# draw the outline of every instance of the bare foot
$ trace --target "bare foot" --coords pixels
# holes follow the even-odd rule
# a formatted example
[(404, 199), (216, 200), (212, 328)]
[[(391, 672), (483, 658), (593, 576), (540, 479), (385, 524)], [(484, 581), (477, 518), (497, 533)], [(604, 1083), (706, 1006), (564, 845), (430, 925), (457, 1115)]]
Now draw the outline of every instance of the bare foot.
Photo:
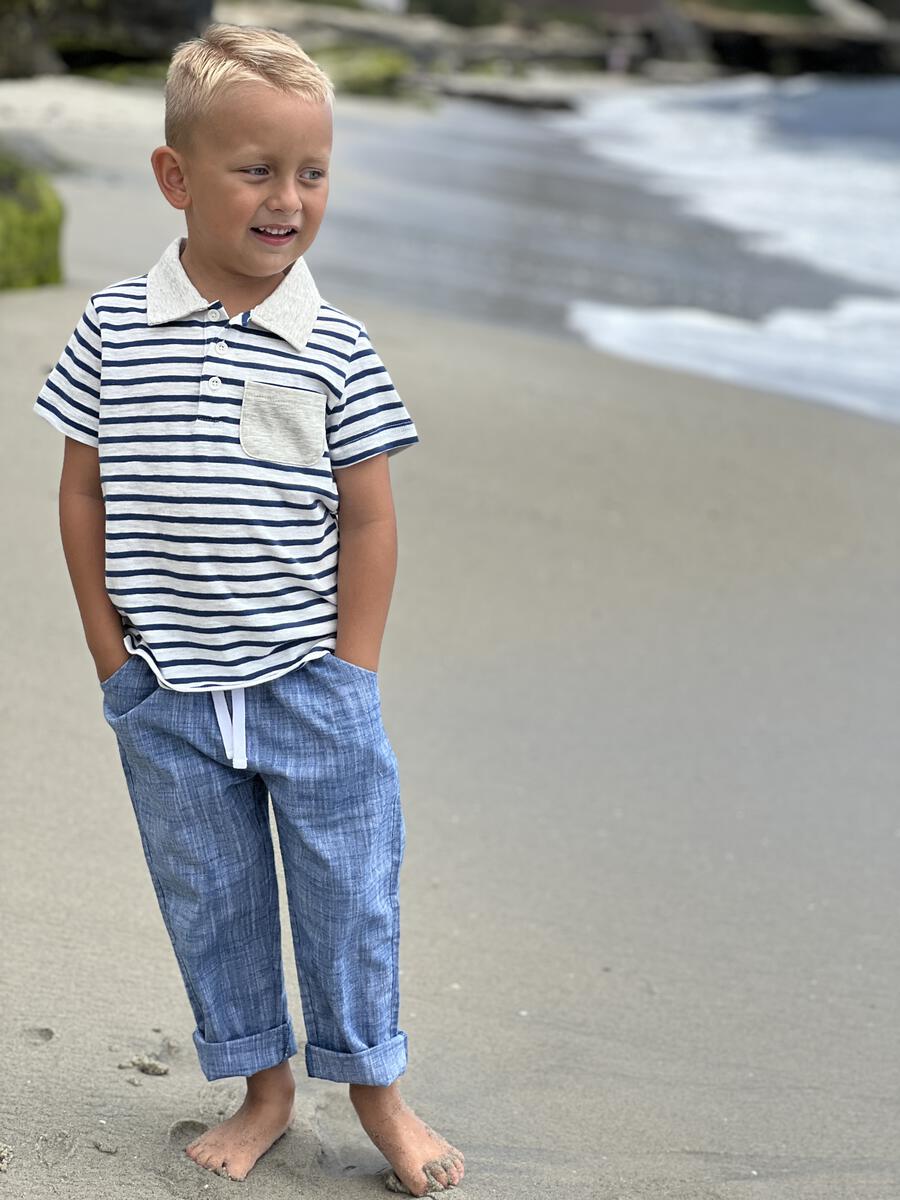
[(220, 1124), (205, 1132), (186, 1147), (185, 1152), (199, 1165), (231, 1180), (244, 1180), (257, 1161), (288, 1128), (293, 1114), (294, 1080), (289, 1061), (285, 1060), (276, 1066), (259, 1072), (247, 1078), (247, 1095), (237, 1112)]
[(397, 1081), (386, 1087), (353, 1084), (349, 1086), (350, 1097), (362, 1125), (369, 1137), (390, 1163), (392, 1168), (385, 1181), (389, 1190), (404, 1191), (413, 1196), (422, 1196), (455, 1187), (464, 1176), (464, 1155), (427, 1125), (408, 1107), (400, 1095)]

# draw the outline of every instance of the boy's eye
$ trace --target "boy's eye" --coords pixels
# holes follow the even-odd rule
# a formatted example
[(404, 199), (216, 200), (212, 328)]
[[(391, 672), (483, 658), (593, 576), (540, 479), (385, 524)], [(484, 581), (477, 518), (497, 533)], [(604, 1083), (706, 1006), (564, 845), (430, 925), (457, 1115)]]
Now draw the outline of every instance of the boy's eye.
[[(246, 173), (253, 175), (253, 177), (260, 178), (261, 176), (253, 173), (258, 172), (268, 173), (268, 168), (264, 167), (254, 167), (252, 168), (244, 169)], [(315, 168), (309, 168), (307, 174), (311, 173), (314, 177), (312, 181), (316, 181), (320, 178), (324, 177), (325, 173), (323, 170)]]

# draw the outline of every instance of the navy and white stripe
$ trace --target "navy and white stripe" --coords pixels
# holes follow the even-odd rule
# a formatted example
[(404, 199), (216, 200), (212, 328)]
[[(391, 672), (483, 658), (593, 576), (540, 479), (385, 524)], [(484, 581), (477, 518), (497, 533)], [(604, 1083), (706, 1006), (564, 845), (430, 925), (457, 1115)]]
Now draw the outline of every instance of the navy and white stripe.
[[(180, 264), (181, 238), (177, 238), (149, 274), (123, 280), (93, 295), (34, 405), (34, 411), (67, 436), (97, 448), (106, 514), (106, 589), (124, 622), (126, 649), (147, 659), (163, 686), (182, 691), (206, 691), (263, 683), (335, 648), (337, 626), (338, 496), (333, 471), (381, 453), (393, 454), (419, 441), (417, 430), (363, 324), (320, 298), (304, 260), (299, 258), (271, 296), (251, 310), (228, 319), (220, 301), (211, 303), (197, 293)], [(241, 445), (239, 431), (244, 384), (249, 382), (324, 394), (325, 452), (316, 466), (298, 466), (250, 457)]]

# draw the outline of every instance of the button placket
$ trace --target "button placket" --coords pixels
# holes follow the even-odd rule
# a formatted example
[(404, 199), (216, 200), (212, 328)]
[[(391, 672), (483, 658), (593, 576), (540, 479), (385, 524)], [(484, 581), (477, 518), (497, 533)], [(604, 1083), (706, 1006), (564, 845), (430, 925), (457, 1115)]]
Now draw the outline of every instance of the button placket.
[(223, 382), (220, 374), (208, 374), (222, 369), (222, 364), (215, 360), (227, 352), (228, 344), (222, 337), (222, 332), (215, 326), (225, 321), (225, 315), (221, 309), (212, 308), (207, 310), (207, 320), (211, 323), (209, 331), (215, 330), (216, 340), (208, 340), (205, 345), (204, 360), (202, 366), (200, 391), (195, 428), (199, 433), (209, 432), (211, 424), (219, 415), (221, 408), (215, 401), (215, 395), (221, 389)]

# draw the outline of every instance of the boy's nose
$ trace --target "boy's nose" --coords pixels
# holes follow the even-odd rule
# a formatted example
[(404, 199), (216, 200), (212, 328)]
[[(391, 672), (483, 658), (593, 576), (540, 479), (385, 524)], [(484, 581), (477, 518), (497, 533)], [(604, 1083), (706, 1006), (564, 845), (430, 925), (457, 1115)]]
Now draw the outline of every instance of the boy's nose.
[(288, 223), (302, 211), (303, 206), (300, 191), (296, 187), (289, 185), (271, 195), (267, 203), (267, 208), (274, 219), (280, 220), (284, 223)]

